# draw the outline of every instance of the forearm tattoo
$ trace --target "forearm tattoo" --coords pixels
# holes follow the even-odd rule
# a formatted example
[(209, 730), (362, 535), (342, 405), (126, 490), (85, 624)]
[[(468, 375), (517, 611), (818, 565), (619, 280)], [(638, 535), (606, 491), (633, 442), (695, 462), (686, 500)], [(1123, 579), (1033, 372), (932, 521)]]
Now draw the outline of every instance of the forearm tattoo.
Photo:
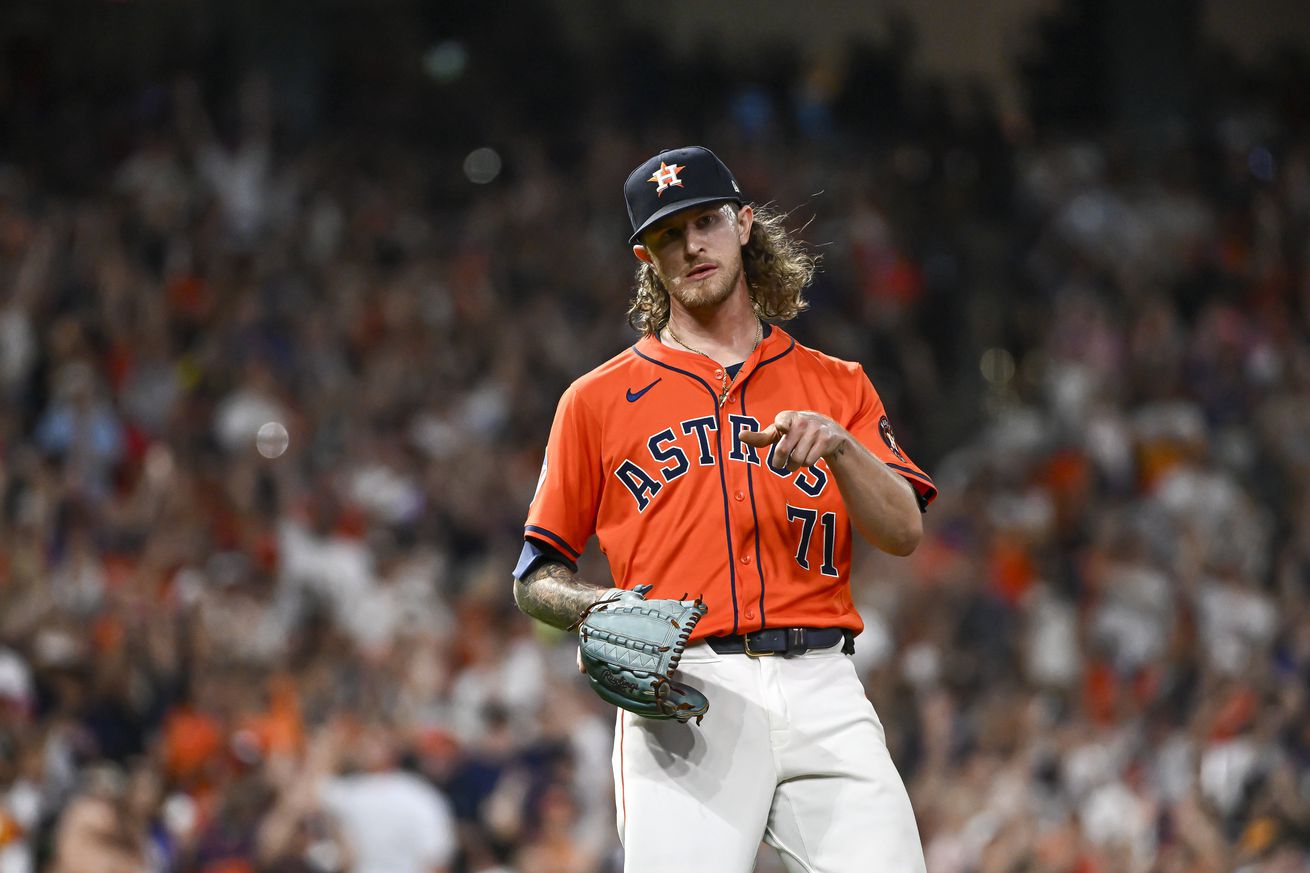
[(567, 628), (577, 621), (578, 617), (607, 590), (582, 581), (573, 570), (557, 562), (547, 562), (534, 570), (524, 579), (514, 581), (514, 594), (516, 602), (521, 610), (532, 617), (558, 628)]

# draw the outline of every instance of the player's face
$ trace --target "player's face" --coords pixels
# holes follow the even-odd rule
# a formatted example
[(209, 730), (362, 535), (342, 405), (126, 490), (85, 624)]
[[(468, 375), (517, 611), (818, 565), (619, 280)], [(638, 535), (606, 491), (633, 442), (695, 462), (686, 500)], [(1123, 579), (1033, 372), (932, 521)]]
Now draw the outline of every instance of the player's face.
[(676, 213), (655, 224), (642, 235), (642, 244), (634, 247), (634, 255), (652, 265), (670, 295), (686, 308), (697, 309), (716, 306), (729, 298), (742, 282), (743, 270), (741, 248), (749, 238), (753, 215), (750, 206), (735, 207), (731, 202), (690, 208)]

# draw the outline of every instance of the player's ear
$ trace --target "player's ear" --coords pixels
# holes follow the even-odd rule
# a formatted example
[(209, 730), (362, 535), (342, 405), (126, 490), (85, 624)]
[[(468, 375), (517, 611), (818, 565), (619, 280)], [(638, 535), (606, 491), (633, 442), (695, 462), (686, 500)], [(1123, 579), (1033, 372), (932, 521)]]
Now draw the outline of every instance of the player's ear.
[(633, 247), (633, 255), (639, 260), (649, 265), (653, 263), (651, 256), (645, 246), (641, 244), (635, 244)]
[(748, 204), (743, 204), (738, 211), (737, 216), (739, 244), (745, 246), (749, 240), (751, 229), (753, 225), (753, 208)]

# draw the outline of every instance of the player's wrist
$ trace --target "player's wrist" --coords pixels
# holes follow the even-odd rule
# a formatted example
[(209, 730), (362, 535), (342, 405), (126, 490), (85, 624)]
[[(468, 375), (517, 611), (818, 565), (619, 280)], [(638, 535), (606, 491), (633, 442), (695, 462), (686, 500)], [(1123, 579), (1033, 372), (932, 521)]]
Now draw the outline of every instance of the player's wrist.
[(832, 447), (822, 455), (823, 459), (828, 462), (829, 466), (841, 463), (850, 456), (854, 447), (854, 440), (851, 434), (843, 428), (836, 426), (838, 430), (838, 435)]

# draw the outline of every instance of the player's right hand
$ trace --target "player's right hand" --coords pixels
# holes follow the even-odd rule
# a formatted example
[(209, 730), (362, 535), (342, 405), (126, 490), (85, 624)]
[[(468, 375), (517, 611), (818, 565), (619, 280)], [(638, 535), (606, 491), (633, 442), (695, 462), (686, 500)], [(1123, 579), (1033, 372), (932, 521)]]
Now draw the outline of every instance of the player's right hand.
[(741, 432), (741, 441), (753, 447), (760, 449), (777, 443), (772, 455), (772, 463), (776, 470), (787, 469), (794, 471), (812, 466), (820, 460), (842, 451), (850, 436), (847, 431), (831, 419), (816, 412), (785, 410), (777, 414), (773, 423), (757, 432), (745, 431)]

